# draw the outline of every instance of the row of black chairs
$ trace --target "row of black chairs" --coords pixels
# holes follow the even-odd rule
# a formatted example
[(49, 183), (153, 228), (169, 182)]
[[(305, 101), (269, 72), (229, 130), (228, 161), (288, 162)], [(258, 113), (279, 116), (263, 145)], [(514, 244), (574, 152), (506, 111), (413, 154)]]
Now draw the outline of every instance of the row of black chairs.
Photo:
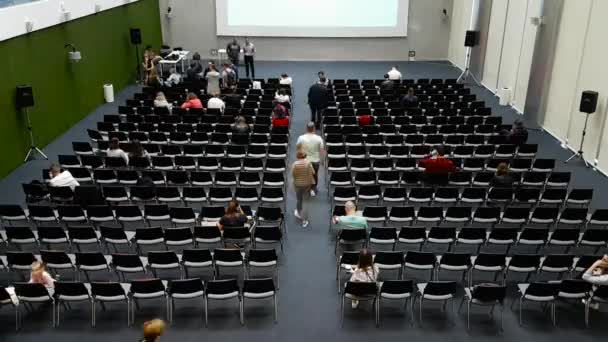
[[(591, 214), (588, 208), (567, 208), (561, 209), (557, 207), (526, 207), (508, 206), (503, 209), (497, 206), (478, 207), (458, 206), (451, 206), (444, 208), (437, 206), (421, 206), (417, 208), (413, 206), (364, 206), (362, 213), (368, 222), (401, 224), (405, 223), (414, 224), (426, 224), (471, 225), (477, 224), (491, 227), (500, 224), (513, 226), (534, 225), (555, 226), (566, 225), (572, 227), (586, 227), (595, 225), (604, 226), (608, 223), (608, 209), (596, 209)], [(341, 216), (345, 214), (343, 205), (334, 205), (331, 211), (332, 216)], [(331, 219), (329, 229), (332, 229)], [(346, 201), (351, 199), (340, 198)]]
[(274, 321), (278, 320), (277, 291), (272, 278), (250, 279), (245, 280), (242, 289), (235, 279), (203, 281), (197, 278), (167, 281), (155, 278), (142, 280), (133, 280), (129, 283), (109, 282), (94, 282), (90, 283), (57, 281), (53, 289), (48, 289), (41, 284), (33, 283), (14, 283), (14, 291), (18, 302), (14, 302), (6, 288), (0, 286), (0, 300), (14, 306), (16, 314), (16, 329), (19, 330), (21, 325), (20, 308), (20, 303), (52, 303), (52, 321), (54, 327), (58, 327), (60, 322), (61, 304), (67, 304), (81, 302), (88, 302), (91, 307), (91, 324), (94, 328), (96, 321), (96, 307), (98, 303), (102, 305), (110, 303), (123, 302), (127, 303), (127, 325), (134, 324), (136, 310), (140, 301), (152, 299), (160, 300), (166, 307), (166, 315), (169, 321), (173, 322), (173, 314), (176, 300), (192, 301), (196, 299), (203, 299), (205, 326), (208, 322), (208, 306), (210, 300), (222, 300), (233, 299), (237, 301), (240, 322), (244, 325), (244, 306), (245, 300), (273, 299), (274, 305)]

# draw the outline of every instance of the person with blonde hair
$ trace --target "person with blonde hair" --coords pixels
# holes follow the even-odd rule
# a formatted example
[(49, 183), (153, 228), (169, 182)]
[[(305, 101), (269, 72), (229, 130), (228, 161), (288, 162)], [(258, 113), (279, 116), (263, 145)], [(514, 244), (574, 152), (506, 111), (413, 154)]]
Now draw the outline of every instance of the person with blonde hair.
[(161, 336), (163, 335), (166, 328), (166, 325), (164, 321), (160, 319), (155, 319), (148, 321), (144, 322), (143, 327), (143, 337), (142, 342), (159, 342)]
[(307, 213), (306, 203), (310, 195), (311, 190), (315, 183), (315, 171), (311, 162), (306, 159), (306, 154), (303, 149), (298, 148), (297, 153), (297, 160), (292, 164), (291, 171), (293, 178), (293, 183), (296, 194), (297, 201), (294, 216), (301, 220), (301, 224), (303, 228), (307, 227), (309, 223)]
[(508, 164), (503, 162), (498, 165), (494, 176), (491, 181), (491, 186), (496, 187), (512, 187), (514, 183), (514, 179), (510, 172)]
[(158, 92), (156, 95), (154, 102), (154, 107), (166, 107), (171, 113), (172, 106), (167, 99), (164, 93), (162, 92)]
[(39, 261), (34, 261), (31, 266), (31, 271), (29, 283), (37, 283), (42, 284), (46, 287), (52, 288), (54, 285), (55, 279), (48, 273), (44, 264)]

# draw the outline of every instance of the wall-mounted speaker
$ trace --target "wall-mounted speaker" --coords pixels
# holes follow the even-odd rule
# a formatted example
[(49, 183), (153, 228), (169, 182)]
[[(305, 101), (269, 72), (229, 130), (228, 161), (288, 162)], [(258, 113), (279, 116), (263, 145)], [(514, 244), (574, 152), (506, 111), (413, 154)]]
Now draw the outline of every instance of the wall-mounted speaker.
[(590, 114), (595, 112), (597, 107), (598, 96), (598, 92), (592, 91), (583, 91), (580, 104), (579, 111), (582, 112)]
[(20, 85), (16, 87), (16, 105), (18, 109), (20, 109), (28, 107), (32, 107), (34, 104), (33, 90), (31, 85)]
[(130, 31), (130, 37), (131, 43), (137, 45), (142, 43), (141, 29), (137, 28), (131, 28)]
[(465, 36), (465, 47), (473, 47), (477, 45), (478, 43), (478, 37), (479, 33), (478, 31), (468, 30), (467, 29)]

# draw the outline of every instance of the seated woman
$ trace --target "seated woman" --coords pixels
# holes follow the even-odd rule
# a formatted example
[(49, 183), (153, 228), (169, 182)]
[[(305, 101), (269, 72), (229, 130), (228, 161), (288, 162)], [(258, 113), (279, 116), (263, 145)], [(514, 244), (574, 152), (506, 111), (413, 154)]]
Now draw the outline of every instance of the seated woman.
[(129, 163), (129, 157), (127, 153), (119, 147), (119, 139), (115, 137), (110, 140), (106, 154), (109, 157), (120, 157), (124, 160), (126, 165), (130, 164)]
[(32, 267), (29, 283), (38, 283), (42, 284), (46, 287), (52, 288), (54, 285), (55, 279), (51, 277), (51, 276), (46, 270), (46, 268), (42, 262), (36, 261), (32, 263), (31, 269)]
[[(604, 286), (608, 285), (608, 255), (604, 255), (601, 259), (599, 259), (592, 264), (582, 275), (582, 279), (594, 285), (594, 287), (599, 286)], [(589, 303), (589, 306), (594, 309), (599, 309), (599, 303)], [(582, 301), (586, 304), (585, 300)]]
[(201, 101), (200, 100), (195, 93), (190, 92), (187, 96), (186, 102), (184, 102), (181, 106), (182, 109), (196, 108), (200, 109), (204, 108)]
[(496, 172), (490, 183), (492, 187), (512, 187), (514, 183), (514, 179), (512, 175), (510, 175), (509, 166), (505, 163), (500, 163), (497, 167)]
[(166, 97), (163, 92), (158, 92), (154, 101), (154, 107), (166, 107), (169, 111), (170, 114), (171, 112), (172, 106), (168, 101), (166, 98)]
[(217, 224), (218, 228), (222, 231), (226, 228), (235, 227), (243, 227), (248, 222), (248, 218), (241, 208), (237, 200), (231, 200), (225, 212), (225, 215), (221, 218)]
[[(364, 249), (360, 251), (358, 264), (352, 271), (350, 281), (355, 282), (376, 282), (378, 277), (379, 270), (378, 266), (373, 263), (373, 255), (368, 249)], [(352, 308), (357, 308), (359, 302), (353, 299), (352, 304)]]
[(275, 127), (285, 126), (289, 126), (289, 120), (288, 111), (286, 107), (278, 103), (277, 103), (273, 109), (272, 126)]
[(148, 158), (150, 157), (148, 153), (144, 148), (140, 141), (138, 140), (133, 140), (131, 146), (132, 144), (131, 148), (130, 157), (141, 157)]

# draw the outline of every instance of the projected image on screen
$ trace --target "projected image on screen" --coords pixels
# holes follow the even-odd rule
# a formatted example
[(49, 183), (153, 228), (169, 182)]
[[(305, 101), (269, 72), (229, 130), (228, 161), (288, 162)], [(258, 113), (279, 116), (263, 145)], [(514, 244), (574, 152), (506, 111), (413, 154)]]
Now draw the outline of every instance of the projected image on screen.
[(366, 0), (216, 0), (217, 26), (218, 35), (257, 36), (321, 37), (381, 37), (406, 36), (409, 0), (378, 0), (374, 1)]

